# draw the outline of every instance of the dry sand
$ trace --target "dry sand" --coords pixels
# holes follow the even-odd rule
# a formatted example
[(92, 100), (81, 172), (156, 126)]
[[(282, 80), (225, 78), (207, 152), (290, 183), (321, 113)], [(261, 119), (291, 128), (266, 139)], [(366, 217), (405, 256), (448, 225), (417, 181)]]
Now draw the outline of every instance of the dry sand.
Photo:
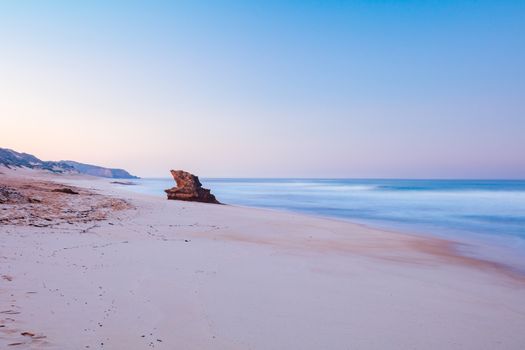
[[(172, 201), (126, 192), (125, 187), (103, 179), (75, 176), (57, 176), (33, 171), (0, 169), (0, 233), (0, 349), (398, 349), (525, 349), (525, 283), (523, 277), (498, 264), (458, 255), (452, 242), (378, 230), (345, 222), (256, 209)], [(78, 194), (63, 193), (66, 187)]]

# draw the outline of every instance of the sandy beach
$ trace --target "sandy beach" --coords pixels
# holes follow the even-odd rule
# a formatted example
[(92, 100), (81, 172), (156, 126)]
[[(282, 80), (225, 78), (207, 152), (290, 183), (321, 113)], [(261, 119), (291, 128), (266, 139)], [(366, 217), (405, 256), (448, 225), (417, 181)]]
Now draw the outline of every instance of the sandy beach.
[(523, 349), (525, 345), (525, 278), (502, 265), (459, 255), (452, 241), (384, 231), (346, 222), (287, 213), (223, 205), (188, 203), (132, 193), (124, 185), (112, 184), (110, 180), (78, 175), (52, 175), (43, 172), (2, 168), (0, 178), (3, 200), (0, 206), (0, 349), (410, 349)]

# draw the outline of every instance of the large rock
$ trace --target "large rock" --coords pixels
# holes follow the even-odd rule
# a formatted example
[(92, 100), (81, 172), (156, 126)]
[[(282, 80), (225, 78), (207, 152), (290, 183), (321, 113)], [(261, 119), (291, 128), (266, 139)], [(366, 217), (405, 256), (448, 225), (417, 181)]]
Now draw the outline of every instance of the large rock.
[(211, 194), (209, 189), (202, 188), (202, 185), (199, 180), (198, 177), (190, 173), (180, 170), (170, 170), (171, 174), (176, 182), (177, 186), (170, 189), (165, 190), (168, 199), (173, 200), (194, 201), (208, 203), (220, 204), (212, 193)]

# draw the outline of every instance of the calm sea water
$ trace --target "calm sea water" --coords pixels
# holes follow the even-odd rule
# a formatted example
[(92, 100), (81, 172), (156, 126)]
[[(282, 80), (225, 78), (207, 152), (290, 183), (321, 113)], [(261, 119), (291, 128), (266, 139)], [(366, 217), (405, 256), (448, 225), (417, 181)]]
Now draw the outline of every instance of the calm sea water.
[[(525, 180), (429, 180), (333, 179), (205, 179), (201, 181), (205, 187), (210, 188), (220, 201), (228, 204), (284, 210), (320, 216), (351, 220), (379, 227), (406, 230), (416, 233), (438, 235), (443, 237), (480, 242), (486, 248), (497, 246), (510, 248), (525, 258)], [(173, 179), (142, 179), (136, 181), (138, 186), (129, 186), (132, 190), (155, 195), (164, 196), (163, 190), (174, 186)]]

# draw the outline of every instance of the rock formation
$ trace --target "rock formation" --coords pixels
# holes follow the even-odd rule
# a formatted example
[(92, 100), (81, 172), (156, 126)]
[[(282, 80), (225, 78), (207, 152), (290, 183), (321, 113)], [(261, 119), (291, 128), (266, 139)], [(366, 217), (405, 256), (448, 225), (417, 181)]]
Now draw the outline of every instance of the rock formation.
[(212, 193), (211, 194), (209, 189), (202, 188), (202, 185), (199, 180), (198, 177), (190, 173), (180, 170), (170, 170), (171, 174), (176, 182), (177, 186), (170, 189), (165, 190), (168, 199), (173, 200), (194, 201), (208, 203), (220, 204)]

